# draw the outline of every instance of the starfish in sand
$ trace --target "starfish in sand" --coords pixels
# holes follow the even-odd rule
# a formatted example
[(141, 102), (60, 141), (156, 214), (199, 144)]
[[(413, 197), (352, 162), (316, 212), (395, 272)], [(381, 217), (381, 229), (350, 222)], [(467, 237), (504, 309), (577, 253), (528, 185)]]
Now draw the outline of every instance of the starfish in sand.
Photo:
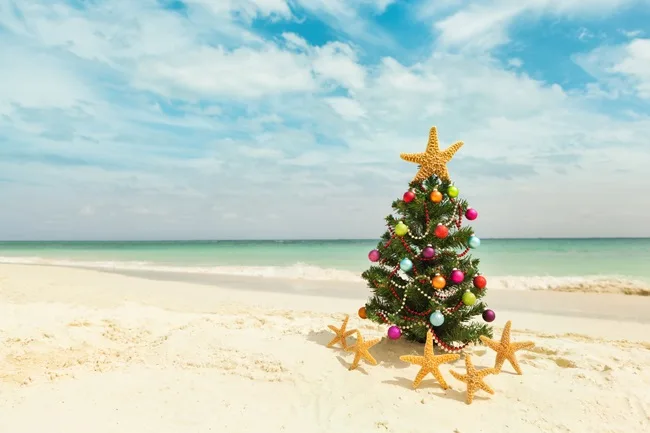
[(370, 355), (369, 349), (373, 346), (377, 344), (381, 339), (379, 338), (367, 341), (366, 342), (361, 334), (358, 330), (356, 332), (357, 336), (357, 340), (355, 344), (345, 349), (347, 351), (356, 353), (354, 359), (348, 370), (352, 370), (357, 368), (362, 358), (372, 365), (377, 365), (377, 362), (371, 354)]
[(332, 347), (339, 343), (342, 349), (347, 349), (347, 338), (355, 333), (357, 329), (346, 330), (349, 319), (349, 315), (346, 315), (340, 328), (338, 328), (333, 325), (328, 325), (329, 329), (330, 329), (336, 334), (334, 338), (327, 344), (327, 347)]
[(494, 394), (494, 390), (484, 382), (484, 377), (490, 374), (495, 374), (498, 372), (493, 368), (488, 368), (477, 370), (472, 363), (470, 354), (465, 355), (466, 374), (462, 375), (452, 370), (450, 372), (456, 379), (467, 384), (466, 404), (471, 404), (475, 394), (478, 390), (482, 390), (490, 394)]
[(424, 356), (418, 356), (408, 355), (400, 356), (400, 360), (413, 364), (421, 366), (420, 370), (414, 380), (413, 384), (413, 388), (417, 388), (427, 374), (432, 373), (443, 389), (448, 389), (449, 387), (441, 373), (439, 367), (441, 364), (457, 360), (461, 356), (457, 354), (434, 355), (432, 332), (428, 330), (424, 350)]
[(520, 367), (515, 355), (515, 352), (522, 349), (529, 349), (535, 346), (532, 341), (520, 342), (510, 342), (511, 321), (508, 321), (504, 327), (500, 341), (493, 340), (485, 336), (480, 336), (481, 341), (487, 346), (497, 352), (497, 354), (494, 368), (499, 372), (500, 372), (505, 361), (507, 359), (519, 376), (522, 374)]

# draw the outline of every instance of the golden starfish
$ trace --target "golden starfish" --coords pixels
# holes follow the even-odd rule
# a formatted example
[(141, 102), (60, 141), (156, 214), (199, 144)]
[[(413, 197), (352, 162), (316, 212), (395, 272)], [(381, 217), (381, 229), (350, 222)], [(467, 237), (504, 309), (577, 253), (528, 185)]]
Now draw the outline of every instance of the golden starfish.
[(336, 334), (334, 338), (327, 344), (327, 347), (333, 347), (336, 343), (340, 343), (341, 348), (346, 349), (347, 347), (347, 338), (355, 333), (357, 329), (353, 329), (348, 331), (346, 329), (349, 319), (349, 315), (346, 315), (340, 328), (338, 328), (333, 325), (328, 325), (329, 329), (330, 329)]
[(438, 367), (443, 363), (454, 361), (459, 359), (460, 355), (456, 354), (436, 355), (434, 354), (432, 333), (428, 330), (424, 351), (424, 356), (416, 356), (408, 355), (400, 356), (400, 360), (413, 364), (422, 366), (421, 367), (413, 383), (413, 388), (417, 388), (427, 374), (432, 373), (443, 389), (448, 389), (449, 387), (442, 375)]
[(472, 363), (470, 354), (465, 355), (466, 374), (462, 375), (452, 370), (449, 371), (456, 379), (467, 384), (467, 390), (466, 403), (471, 404), (477, 390), (484, 390), (490, 394), (494, 394), (494, 390), (485, 383), (484, 380), (485, 376), (491, 374), (495, 374), (498, 372), (493, 368), (486, 368), (481, 370), (477, 370)]
[(508, 360), (516, 372), (521, 376), (522, 372), (514, 353), (519, 350), (532, 348), (535, 344), (531, 341), (521, 342), (510, 342), (511, 321), (508, 321), (504, 327), (500, 341), (492, 340), (485, 336), (480, 336), (481, 341), (497, 353), (495, 364), (495, 368), (499, 373), (506, 359)]
[(412, 182), (418, 181), (422, 181), (434, 174), (443, 180), (449, 180), (449, 174), (446, 165), (452, 158), (459, 148), (463, 146), (463, 141), (458, 141), (443, 151), (440, 152), (437, 134), (437, 129), (435, 126), (430, 129), (430, 134), (428, 144), (425, 152), (421, 153), (413, 153), (411, 154), (403, 153), (399, 156), (404, 160), (419, 164), (420, 168)]
[(355, 344), (345, 349), (346, 351), (355, 352), (355, 356), (353, 361), (348, 370), (352, 370), (357, 368), (362, 357), (363, 358), (372, 365), (377, 365), (377, 362), (371, 354), (370, 355), (369, 349), (373, 346), (377, 344), (381, 339), (379, 338), (368, 341), (364, 340), (360, 332), (357, 330), (356, 332), (357, 336), (357, 340)]

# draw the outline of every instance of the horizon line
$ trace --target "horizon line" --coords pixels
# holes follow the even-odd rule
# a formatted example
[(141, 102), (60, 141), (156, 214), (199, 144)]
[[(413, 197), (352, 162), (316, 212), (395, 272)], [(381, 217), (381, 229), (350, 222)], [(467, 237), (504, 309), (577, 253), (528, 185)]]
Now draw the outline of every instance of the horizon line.
[[(60, 242), (62, 243), (85, 242), (109, 243), (110, 242), (139, 242), (143, 243), (166, 242), (264, 242), (309, 241), (380, 241), (382, 238), (252, 238), (248, 239), (240, 238), (225, 238), (221, 239), (105, 239), (53, 240), (39, 240), (35, 239), (29, 240), (0, 240), (0, 243), (37, 243), (35, 242), (50, 243)], [(594, 240), (617, 239), (650, 239), (650, 236), (600, 236), (596, 237), (490, 237), (480, 238), (483, 240)]]

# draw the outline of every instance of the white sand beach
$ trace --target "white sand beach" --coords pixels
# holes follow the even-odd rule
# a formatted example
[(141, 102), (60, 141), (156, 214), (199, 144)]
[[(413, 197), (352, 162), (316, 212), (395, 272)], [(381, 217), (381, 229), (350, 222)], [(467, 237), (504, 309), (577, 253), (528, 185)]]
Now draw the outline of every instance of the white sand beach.
[[(470, 406), (465, 403), (464, 384), (450, 376), (449, 368), (465, 373), (463, 359), (440, 367), (451, 389), (444, 392), (430, 375), (416, 391), (410, 386), (418, 368), (398, 360), (400, 355), (419, 353), (422, 347), (405, 341), (384, 340), (370, 350), (379, 363), (348, 371), (353, 354), (325, 347), (332, 335), (326, 325), (340, 323), (346, 313), (351, 315), (350, 327), (359, 328), (366, 338), (385, 337), (385, 328), (358, 318), (355, 313), (368, 294), (362, 290), (344, 297), (331, 293), (304, 295), (277, 291), (278, 282), (262, 278), (250, 281), (260, 290), (237, 290), (183, 282), (158, 281), (89, 270), (39, 266), (0, 265), (0, 433), (97, 433), (310, 432), (481, 433), (569, 432), (573, 433), (646, 432), (650, 426), (650, 297), (608, 294), (498, 291), (488, 292), (486, 300), (496, 309), (495, 338), (507, 320), (513, 320), (513, 341), (532, 340), (537, 346), (529, 352), (517, 352), (524, 374), (518, 377), (507, 363), (501, 373), (485, 380), (495, 391), (494, 396), (479, 392)], [(478, 367), (492, 367), (495, 353), (481, 346), (468, 349)]]

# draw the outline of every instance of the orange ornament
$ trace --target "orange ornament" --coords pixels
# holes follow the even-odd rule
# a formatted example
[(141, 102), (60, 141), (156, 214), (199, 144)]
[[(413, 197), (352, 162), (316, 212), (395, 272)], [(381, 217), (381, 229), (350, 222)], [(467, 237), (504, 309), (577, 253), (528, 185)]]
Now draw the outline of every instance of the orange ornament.
[(441, 193), (436, 189), (435, 189), (431, 192), (430, 197), (431, 201), (435, 203), (439, 203), (442, 201), (443, 197), (442, 193)]
[(446, 281), (444, 277), (439, 274), (436, 274), (432, 281), (432, 285), (437, 289), (441, 289), (445, 287), (446, 285)]
[(362, 307), (358, 310), (358, 314), (360, 318), (365, 319), (367, 318), (366, 309), (365, 307)]

